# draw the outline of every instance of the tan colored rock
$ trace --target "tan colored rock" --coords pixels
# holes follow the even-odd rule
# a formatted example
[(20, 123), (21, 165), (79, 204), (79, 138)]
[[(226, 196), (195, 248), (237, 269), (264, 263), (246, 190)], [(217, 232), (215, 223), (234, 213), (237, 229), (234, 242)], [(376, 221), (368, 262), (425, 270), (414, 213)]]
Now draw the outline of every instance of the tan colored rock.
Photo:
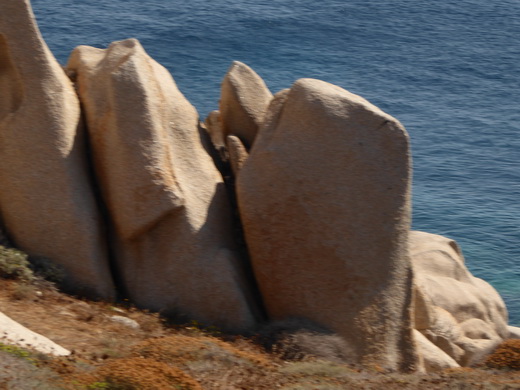
[(483, 362), (488, 355), (493, 352), (496, 348), (503, 340), (497, 333), (492, 325), (478, 318), (473, 318), (460, 323), (459, 325), (464, 337), (457, 341), (458, 345), (464, 350), (464, 355), (461, 360), (461, 365), (469, 366)]
[(133, 329), (140, 329), (140, 326), (138, 322), (125, 316), (114, 315), (109, 317), (111, 321), (112, 321), (126, 327)]
[(472, 339), (485, 339), (490, 340), (497, 337), (497, 333), (490, 324), (480, 319), (476, 318), (472, 318), (463, 322), (459, 324), (461, 330), (465, 337)]
[(433, 332), (438, 335), (450, 340), (456, 340), (464, 335), (456, 319), (449, 312), (442, 308), (438, 306), (433, 305), (432, 310), (432, 322), (431, 326), (428, 330)]
[(32, 255), (43, 256), (62, 266), (66, 273), (65, 287), (76, 293), (108, 299), (115, 295), (109, 268), (105, 241), (86, 160), (84, 131), (80, 127), (80, 105), (71, 83), (41, 37), (28, 0), (1, 0), (0, 10), (0, 157), (3, 162), (0, 167), (0, 200), (1, 216), (13, 245)]
[(410, 232), (410, 251), (412, 258), (416, 288), (430, 307), (430, 325), (426, 327), (423, 325), (421, 330), (428, 338), (434, 344), (456, 360), (459, 365), (466, 366), (478, 363), (504, 339), (510, 336), (507, 324), (507, 310), (498, 293), (486, 282), (473, 276), (466, 267), (462, 253), (455, 241), (439, 235), (421, 232)]
[(241, 141), (238, 137), (230, 135), (226, 139), (227, 148), (229, 156), (229, 160), (233, 174), (234, 174), (235, 178), (247, 159), (249, 154)]
[(252, 146), (259, 128), (262, 122), (266, 110), (272, 98), (272, 95), (263, 80), (248, 66), (238, 61), (234, 61), (227, 73), (222, 83), (221, 89), (220, 110), (222, 129), (224, 136), (233, 135), (238, 136), (248, 150)]
[(207, 131), (216, 150), (220, 150), (221, 148), (225, 148), (225, 141), (223, 132), (222, 127), (220, 115), (220, 111), (216, 110), (210, 112), (206, 119), (204, 123)]
[(300, 79), (287, 91), (283, 91), (275, 96), (268, 110), (254, 146), (238, 177), (237, 192), (241, 216), (256, 278), (269, 316), (276, 320), (293, 317), (305, 318), (340, 334), (352, 348), (352, 361), (364, 364), (376, 364), (393, 369), (407, 369), (416, 364), (411, 319), (412, 290), (411, 267), (407, 246), (410, 218), (410, 160), (408, 134), (399, 122), (362, 98), (325, 82), (309, 79)]
[(507, 310), (503, 301), (494, 288), (486, 282), (473, 276), (466, 267), (464, 263), (464, 258), (456, 242), (448, 238), (433, 234), (413, 231), (410, 237), (410, 246), (417, 286), (431, 301), (433, 305), (441, 307), (451, 314), (459, 323), (476, 318), (488, 323), (501, 338), (506, 338), (508, 333), (507, 328)]
[(435, 345), (451, 357), (457, 361), (461, 360), (465, 351), (456, 344), (463, 336), (463, 334), (457, 322), (449, 312), (437, 306), (433, 306), (433, 321), (431, 326), (429, 329), (423, 330), (423, 334)]
[(494, 352), (498, 346), (503, 340), (499, 338), (487, 339), (472, 339), (464, 337), (457, 341), (457, 345), (465, 352), (463, 356), (458, 363), (462, 366), (473, 366), (482, 363), (486, 360), (487, 356)]
[(95, 171), (102, 188), (103, 199), (109, 212), (113, 229), (113, 241), (119, 278), (128, 297), (140, 306), (170, 314), (184, 316), (230, 329), (250, 328), (254, 323), (254, 303), (250, 298), (248, 282), (243, 275), (241, 259), (237, 257), (232, 232), (230, 208), (222, 178), (201, 143), (198, 131), (198, 115), (193, 106), (184, 98), (168, 71), (147, 55), (137, 40), (131, 39), (114, 43), (106, 50), (83, 46), (74, 49), (67, 68), (77, 73), (79, 94), (86, 112), (86, 117), (92, 145), (92, 153)]
[(425, 330), (431, 327), (433, 323), (435, 315), (432, 311), (434, 307), (428, 297), (424, 296), (421, 290), (415, 287), (414, 292), (413, 306), (414, 308), (414, 329), (421, 331), (421, 330)]
[(520, 327), (510, 326), (508, 326), (508, 328), (509, 334), (507, 338), (514, 339), (520, 339)]
[(440, 371), (451, 368), (461, 367), (455, 360), (435, 345), (417, 330), (414, 330), (414, 337), (417, 347), (418, 353), (420, 357), (420, 371), (424, 371), (428, 373)]

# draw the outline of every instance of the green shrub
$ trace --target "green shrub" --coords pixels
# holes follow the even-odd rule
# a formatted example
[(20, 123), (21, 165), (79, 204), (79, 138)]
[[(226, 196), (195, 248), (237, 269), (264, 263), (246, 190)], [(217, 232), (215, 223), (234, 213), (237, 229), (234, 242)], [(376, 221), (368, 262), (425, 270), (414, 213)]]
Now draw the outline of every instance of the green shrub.
[(23, 252), (17, 249), (5, 247), (0, 245), (0, 277), (17, 280), (30, 283), (35, 281), (40, 278), (55, 283), (61, 283), (65, 277), (65, 273), (62, 267), (55, 264), (50, 260), (41, 256), (30, 256)]
[(35, 277), (33, 272), (30, 267), (30, 264), (28, 260), (28, 255), (23, 252), (16, 249), (0, 246), (0, 277), (28, 282), (34, 281)]
[(90, 390), (111, 389), (111, 385), (109, 383), (105, 382), (95, 382), (87, 386), (87, 389)]
[(32, 364), (36, 364), (36, 359), (34, 358), (32, 353), (24, 349), (14, 345), (12, 345), (0, 343), (0, 351), (24, 360)]

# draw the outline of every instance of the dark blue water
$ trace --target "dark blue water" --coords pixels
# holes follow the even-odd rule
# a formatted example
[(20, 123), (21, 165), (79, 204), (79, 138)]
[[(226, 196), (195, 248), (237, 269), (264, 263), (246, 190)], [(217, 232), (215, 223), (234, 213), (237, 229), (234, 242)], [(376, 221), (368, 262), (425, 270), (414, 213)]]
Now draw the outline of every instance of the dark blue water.
[(520, 2), (516, 0), (492, 2), (482, 0), (436, 1), (413, 0), (381, 1), (308, 0), (230, 1), (106, 0), (84, 3), (61, 0), (33, 0), (34, 9), (44, 37), (59, 60), (65, 63), (71, 50), (80, 43), (105, 48), (111, 41), (137, 37), (150, 55), (170, 70), (181, 89), (203, 117), (218, 106), (220, 82), (232, 60), (240, 60), (254, 68), (265, 80), (273, 92), (289, 87), (299, 77), (314, 77), (339, 85), (366, 98), (400, 120), (411, 134), (414, 159), (414, 228), (451, 237), (460, 243), (471, 271), (497, 288), (508, 305), (511, 324), (520, 325), (520, 46)]

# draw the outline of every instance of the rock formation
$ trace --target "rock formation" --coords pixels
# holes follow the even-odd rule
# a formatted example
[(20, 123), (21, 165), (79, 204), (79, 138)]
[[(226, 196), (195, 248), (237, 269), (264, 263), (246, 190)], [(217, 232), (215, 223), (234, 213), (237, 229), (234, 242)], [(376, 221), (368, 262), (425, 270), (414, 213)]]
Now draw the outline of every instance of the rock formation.
[(242, 167), (246, 160), (249, 154), (241, 141), (237, 136), (229, 135), (226, 139), (227, 149), (229, 157), (229, 160), (233, 174), (236, 177), (239, 171)]
[(95, 171), (113, 228), (111, 243), (116, 257), (116, 267), (121, 285), (129, 298), (140, 306), (173, 314), (182, 315), (229, 329), (250, 328), (255, 322), (254, 303), (250, 297), (249, 285), (242, 272), (241, 259), (237, 257), (230, 219), (231, 215), (226, 192), (221, 177), (210, 158), (203, 148), (199, 137), (197, 112), (181, 93), (167, 70), (151, 59), (135, 38), (115, 43), (105, 50), (81, 46), (73, 51), (67, 68), (76, 74), (79, 94), (85, 110)]
[[(313, 324), (324, 332), (320, 337), (353, 363), (374, 364), (388, 369), (433, 371), (477, 363), (506, 337), (520, 338), (520, 328), (508, 327), (505, 305), (492, 287), (469, 273), (456, 243), (444, 237), (420, 232), (410, 232), (410, 161), (408, 135), (399, 122), (360, 97), (320, 80), (303, 79), (273, 97), (262, 80), (250, 67), (235, 61), (222, 82), (220, 110), (212, 112), (204, 124), (224, 160), (229, 159), (235, 178), (239, 208), (256, 281), (251, 280), (239, 245), (224, 182), (207, 152), (209, 141), (201, 131), (197, 112), (177, 88), (169, 72), (150, 58), (135, 38), (115, 43), (105, 50), (80, 45), (71, 55), (67, 71), (75, 79), (88, 127), (84, 128), (76, 90), (44, 43), (27, 0), (1, 0), (0, 11), (0, 244), (11, 244), (34, 256), (45, 257), (62, 266), (66, 274), (65, 287), (79, 294), (112, 300), (116, 284), (120, 293), (139, 306), (171, 315), (217, 325), (227, 330), (250, 330), (262, 316), (258, 297), (254, 293), (257, 284), (270, 321)], [(0, 313), (0, 328), (15, 330), (4, 334), (10, 343), (30, 338), (32, 343), (48, 342), (20, 329)], [(225, 161), (219, 161), (231, 188), (234, 180)], [(48, 353), (68, 354), (64, 349), (42, 347)], [(124, 317), (113, 316), (111, 320), (136, 327)]]
[(272, 96), (264, 82), (249, 66), (235, 60), (227, 73), (222, 83), (220, 105), (220, 116), (224, 138), (230, 135), (236, 135), (248, 149), (252, 146), (261, 123)]
[(220, 150), (225, 147), (225, 143), (223, 131), (221, 122), (220, 113), (218, 110), (213, 110), (206, 118), (204, 123), (206, 130), (210, 136), (212, 142), (216, 150)]
[(509, 333), (507, 337), (507, 338), (512, 339), (520, 339), (520, 327), (510, 326), (508, 326), (508, 329)]
[(482, 280), (471, 275), (464, 263), (464, 259), (458, 246), (453, 240), (434, 234), (413, 231), (410, 236), (410, 249), (417, 292), (415, 302), (416, 323), (415, 328), (423, 334), (429, 341), (462, 366), (468, 366), (479, 362), (486, 354), (490, 352), (504, 339), (510, 337), (510, 330), (507, 326), (507, 310), (501, 298), (491, 285)]
[(406, 369), (415, 364), (410, 307), (412, 296), (412, 276), (407, 244), (410, 219), (410, 159), (407, 133), (399, 122), (362, 98), (333, 85), (318, 80), (300, 79), (288, 90), (277, 94), (269, 107), (251, 153), (240, 172), (237, 183), (238, 202), (254, 270), (268, 314), (273, 319), (302, 317), (335, 331), (347, 340), (353, 351), (353, 361), (360, 363), (373, 363), (392, 369)]
[(32, 255), (47, 257), (64, 268), (67, 275), (64, 286), (77, 293), (100, 298), (110, 299), (115, 295), (108, 263), (101, 221), (89, 176), (83, 131), (80, 127), (80, 106), (72, 85), (42, 39), (37, 26), (28, 0), (3, 0), (0, 8), (0, 157), (3, 162), (0, 166), (0, 204), (1, 216), (13, 245)]
[(431, 372), (440, 371), (451, 368), (456, 368), (461, 366), (456, 361), (442, 350), (430, 342), (422, 333), (417, 330), (414, 330), (414, 337), (416, 344), (419, 357), (419, 371), (424, 372)]

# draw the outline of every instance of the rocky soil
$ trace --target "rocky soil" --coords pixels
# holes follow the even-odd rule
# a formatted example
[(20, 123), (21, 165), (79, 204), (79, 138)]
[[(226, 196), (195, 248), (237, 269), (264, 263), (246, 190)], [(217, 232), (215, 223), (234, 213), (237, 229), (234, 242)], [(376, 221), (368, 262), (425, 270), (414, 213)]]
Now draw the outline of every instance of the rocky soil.
[(255, 334), (243, 335), (222, 334), (217, 328), (205, 328), (199, 323), (181, 324), (170, 324), (158, 314), (139, 310), (122, 302), (115, 304), (82, 300), (59, 292), (49, 283), (40, 281), (31, 283), (0, 279), (0, 310), (25, 326), (48, 337), (73, 352), (69, 357), (55, 358), (0, 343), (0, 389), (244, 389), (324, 390), (351, 389), (520, 389), (520, 348), (493, 358), (495, 365), (508, 367), (499, 369), (486, 366), (456, 369), (430, 374), (406, 374), (386, 372), (376, 366), (363, 369), (343, 364), (332, 354), (327, 358), (326, 353), (319, 359), (305, 352), (295, 337), (282, 337), (274, 331), (264, 329)]

